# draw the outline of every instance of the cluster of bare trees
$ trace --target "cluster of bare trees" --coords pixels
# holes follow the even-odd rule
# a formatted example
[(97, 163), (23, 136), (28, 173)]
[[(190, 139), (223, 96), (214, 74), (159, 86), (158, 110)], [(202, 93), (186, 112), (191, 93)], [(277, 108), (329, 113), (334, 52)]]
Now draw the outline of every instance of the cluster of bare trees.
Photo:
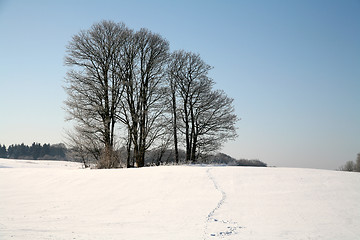
[(144, 166), (145, 152), (151, 148), (158, 147), (164, 149), (173, 146), (175, 159), (179, 162), (178, 148), (184, 146), (186, 150), (186, 161), (194, 162), (204, 153), (218, 149), (224, 141), (236, 137), (235, 124), (237, 120), (232, 104), (232, 99), (227, 97), (223, 91), (213, 89), (214, 82), (207, 75), (211, 67), (204, 62), (198, 54), (183, 51), (169, 52), (169, 43), (158, 34), (153, 33), (146, 29), (141, 29), (137, 31), (127, 28), (124, 24), (110, 21), (103, 21), (94, 25), (88, 30), (82, 31), (74, 36), (68, 45), (65, 64), (71, 67), (67, 74), (65, 87), (68, 97), (65, 103), (69, 118), (75, 121), (74, 131), (69, 133), (70, 145), (79, 152), (79, 156), (83, 159), (90, 158), (97, 159), (98, 167), (105, 168), (119, 167), (120, 161), (119, 156), (116, 152), (117, 144), (126, 145), (127, 153), (126, 166)]

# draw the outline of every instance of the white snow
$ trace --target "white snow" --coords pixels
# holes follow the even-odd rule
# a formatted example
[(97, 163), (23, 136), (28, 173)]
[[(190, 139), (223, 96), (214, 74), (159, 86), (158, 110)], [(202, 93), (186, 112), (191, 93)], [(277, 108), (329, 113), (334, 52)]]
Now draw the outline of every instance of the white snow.
[(80, 164), (56, 161), (0, 160), (0, 239), (81, 239), (85, 240), (116, 239), (183, 239), (244, 239), (289, 240), (311, 239), (354, 240), (360, 237), (360, 174), (354, 173), (308, 169), (274, 168), (221, 167), (209, 166), (176, 166), (133, 169), (92, 170), (82, 169)]

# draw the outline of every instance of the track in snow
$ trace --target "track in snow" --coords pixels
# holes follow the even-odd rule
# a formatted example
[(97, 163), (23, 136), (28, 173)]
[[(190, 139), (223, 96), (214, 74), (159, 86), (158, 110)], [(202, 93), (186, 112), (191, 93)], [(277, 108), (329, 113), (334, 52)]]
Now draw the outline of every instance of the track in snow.
[(215, 214), (223, 205), (227, 197), (226, 193), (220, 188), (217, 182), (213, 176), (210, 172), (211, 168), (210, 168), (208, 169), (207, 170), (207, 175), (208, 177), (212, 182), (216, 190), (220, 192), (222, 196), (220, 200), (217, 204), (215, 208), (211, 210), (211, 211), (207, 216), (205, 225), (204, 236), (204, 240), (209, 239), (211, 239), (215, 237), (219, 238), (229, 237), (229, 236), (237, 234), (237, 230), (241, 228), (237, 222), (232, 221), (224, 219), (221, 219), (221, 217), (217, 218)]

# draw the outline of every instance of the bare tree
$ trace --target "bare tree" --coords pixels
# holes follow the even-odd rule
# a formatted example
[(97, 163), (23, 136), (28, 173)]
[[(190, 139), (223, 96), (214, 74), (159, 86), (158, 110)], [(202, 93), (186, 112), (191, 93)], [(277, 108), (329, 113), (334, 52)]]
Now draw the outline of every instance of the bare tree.
[(177, 117), (177, 110), (178, 112), (177, 103), (177, 96), (178, 86), (177, 81), (180, 81), (181, 78), (178, 75), (178, 73), (183, 66), (183, 63), (180, 61), (184, 60), (175, 52), (170, 57), (167, 74), (168, 90), (168, 94), (167, 95), (169, 99), (168, 101), (169, 107), (170, 105), (171, 120), (173, 136), (174, 147), (174, 151), (175, 161), (177, 165), (179, 162), (178, 137), (178, 135), (177, 128), (178, 130)]
[(186, 157), (186, 161), (191, 161), (191, 156), (193, 144), (193, 137), (194, 125), (192, 124), (191, 111), (194, 103), (193, 102), (195, 96), (198, 89), (199, 82), (206, 81), (211, 84), (211, 80), (206, 76), (211, 67), (202, 60), (198, 54), (194, 54), (190, 52), (180, 51), (173, 52), (169, 71), (169, 76), (172, 82), (172, 88), (176, 88), (180, 101), (181, 106), (177, 107), (173, 103), (173, 114), (175, 119), (178, 107), (182, 123), (185, 125), (181, 129), (179, 123), (178, 125), (174, 119), (174, 129), (177, 129), (185, 135)]
[[(208, 77), (208, 72), (212, 67), (207, 64), (201, 59), (199, 54), (182, 51), (177, 51), (172, 54), (168, 72), (171, 97), (171, 104), (173, 117), (174, 133), (174, 144), (177, 145), (177, 130), (185, 136), (186, 156), (186, 161), (196, 162), (201, 150), (206, 151), (213, 151), (219, 149), (226, 140), (236, 137), (236, 133), (235, 124), (237, 120), (232, 104), (233, 100), (227, 97), (223, 91), (213, 91), (212, 89), (214, 84), (213, 80)], [(178, 123), (176, 119), (180, 119), (181, 123)]]
[(134, 158), (138, 167), (144, 166), (145, 152), (158, 137), (162, 134), (160, 117), (164, 110), (163, 98), (165, 87), (164, 88), (165, 67), (168, 59), (169, 43), (160, 36), (145, 29), (141, 29), (133, 35), (131, 40), (125, 46), (124, 53), (127, 57), (123, 68), (125, 73), (124, 84), (125, 95), (121, 102), (121, 111), (117, 117), (129, 128), (128, 156), (130, 156), (131, 145), (133, 145)]
[(64, 87), (69, 97), (65, 102), (70, 119), (75, 121), (80, 133), (85, 133), (95, 139), (97, 139), (104, 145), (102, 149), (103, 153), (100, 162), (100, 166), (108, 168), (117, 166), (114, 156), (114, 143), (116, 118), (123, 90), (123, 80), (118, 68), (119, 60), (122, 56), (122, 48), (129, 36), (129, 31), (124, 24), (119, 24), (109, 21), (103, 21), (92, 26), (89, 30), (83, 31), (73, 37), (67, 47), (67, 55), (65, 59), (65, 64), (73, 68), (68, 71), (66, 81), (67, 85)]
[(238, 120), (232, 104), (233, 100), (226, 95), (224, 91), (218, 90), (214, 91), (210, 91), (199, 96), (199, 99), (195, 106), (195, 110), (193, 116), (195, 128), (193, 137), (192, 160), (199, 158), (194, 154), (203, 154), (218, 150), (226, 141), (233, 139), (237, 137), (236, 129), (235, 125)]
[(68, 147), (71, 151), (74, 158), (81, 161), (84, 165), (85, 168), (90, 167), (90, 163), (99, 163), (101, 155), (102, 149), (101, 145), (102, 145), (100, 141), (93, 137), (93, 134), (87, 134), (85, 130), (78, 128), (80, 127), (75, 127), (74, 131), (67, 132), (67, 143)]

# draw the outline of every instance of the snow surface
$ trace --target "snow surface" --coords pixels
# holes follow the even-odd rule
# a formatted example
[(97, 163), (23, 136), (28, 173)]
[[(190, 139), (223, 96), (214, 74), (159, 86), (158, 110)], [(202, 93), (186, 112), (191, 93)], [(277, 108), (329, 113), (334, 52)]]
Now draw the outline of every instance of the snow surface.
[(232, 167), (198, 166), (176, 166), (133, 169), (92, 170), (82, 169), (80, 164), (56, 161), (46, 161), (10, 160), (0, 159), (0, 239), (81, 239), (85, 240), (120, 239), (182, 239), (243, 239), (290, 240), (314, 239), (351, 240), (360, 239), (360, 174), (354, 173), (307, 169)]

